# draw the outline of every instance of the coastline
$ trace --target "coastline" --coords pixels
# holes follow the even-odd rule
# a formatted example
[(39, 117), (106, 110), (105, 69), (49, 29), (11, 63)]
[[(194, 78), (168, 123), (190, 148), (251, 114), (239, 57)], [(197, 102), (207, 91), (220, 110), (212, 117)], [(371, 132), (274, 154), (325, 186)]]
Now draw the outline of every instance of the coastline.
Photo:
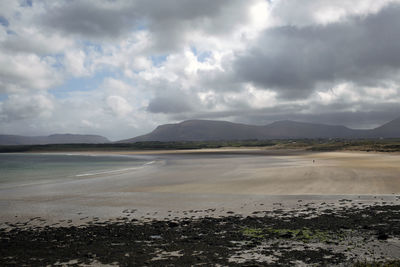
[[(365, 152), (315, 152), (296, 150), (251, 149), (209, 149), (201, 151), (153, 151), (100, 153), (84, 151), (96, 155), (150, 155), (155, 157), (154, 162), (137, 169), (79, 177), (72, 180), (0, 189), (0, 244), (3, 264), (34, 262), (38, 265), (48, 264), (85, 265), (117, 264), (122, 265), (167, 265), (176, 262), (183, 264), (204, 264), (219, 263), (223, 265), (264, 264), (301, 265), (299, 261), (309, 264), (327, 264), (354, 263), (358, 261), (382, 261), (399, 259), (400, 233), (398, 226), (400, 203), (399, 161), (400, 155)], [(33, 261), (11, 247), (38, 246), (37, 242), (57, 252), (50, 256), (40, 249), (33, 253)], [(99, 255), (109, 249), (115, 252), (116, 258), (104, 258)], [(40, 235), (56, 236), (58, 242), (33, 238)], [(140, 243), (131, 243), (123, 233), (132, 233), (131, 239)], [(76, 248), (72, 250), (58, 250), (59, 245)], [(123, 245), (111, 245), (107, 239)], [(381, 221), (381, 213), (385, 214), (385, 220)], [(199, 257), (191, 256), (200, 251)]]
[[(73, 217), (76, 211), (89, 212), (86, 216), (98, 217), (97, 211), (107, 211), (115, 218), (126, 208), (154, 212), (162, 214), (171, 209), (179, 211), (194, 209), (220, 208), (224, 206), (237, 212), (241, 211), (241, 204), (250, 199), (265, 199), (266, 206), (270, 198), (284, 198), (295, 196), (317, 196), (321, 198), (332, 196), (346, 196), (354, 198), (360, 196), (392, 196), (400, 193), (400, 155), (365, 152), (325, 152), (281, 151), (257, 149), (229, 149), (217, 150), (213, 149), (201, 151), (175, 151), (176, 153), (161, 151), (151, 152), (155, 157), (151, 159), (152, 164), (145, 164), (128, 169), (100, 172), (93, 171), (87, 175), (78, 175), (75, 179), (51, 181), (40, 184), (24, 185), (0, 189), (0, 204), (2, 208), (0, 215), (0, 222), (14, 220), (15, 216), (26, 217), (32, 216), (53, 217), (47, 214), (62, 214)], [(139, 155), (136, 151), (124, 155)]]

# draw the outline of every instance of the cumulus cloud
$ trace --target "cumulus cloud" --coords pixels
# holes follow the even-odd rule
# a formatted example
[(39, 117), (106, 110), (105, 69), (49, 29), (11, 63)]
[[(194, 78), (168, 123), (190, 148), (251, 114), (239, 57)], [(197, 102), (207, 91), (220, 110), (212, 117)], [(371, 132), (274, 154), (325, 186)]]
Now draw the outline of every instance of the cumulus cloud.
[(124, 116), (130, 113), (133, 109), (125, 99), (120, 96), (113, 95), (107, 97), (106, 102), (108, 107), (111, 111), (114, 114), (118, 116)]
[(50, 117), (54, 108), (53, 99), (49, 96), (44, 94), (30, 95), (26, 95), (12, 94), (14, 95), (9, 95), (7, 100), (0, 106), (0, 118), (5, 121), (21, 120), (26, 119), (39, 117), (46, 118)]
[(278, 25), (305, 26), (317, 24), (327, 24), (345, 20), (352, 16), (366, 16), (377, 12), (389, 4), (394, 3), (399, 3), (399, 0), (383, 0), (379, 1), (369, 0), (352, 0), (354, 1), (339, 0), (331, 1), (328, 3), (324, 0), (303, 1), (299, 0), (293, 0), (291, 1), (273, 1), (272, 7), (275, 24)]
[(67, 72), (74, 76), (86, 76), (90, 74), (90, 69), (87, 68), (86, 59), (86, 55), (84, 51), (80, 50), (76, 51), (70, 50), (71, 51), (67, 51), (64, 55), (64, 68), (65, 66)]
[(36, 28), (31, 28), (27, 27), (22, 29), (17, 33), (6, 33), (6, 37), (2, 43), (1, 41), (1, 46), (5, 51), (13, 53), (19, 53), (23, 52), (28, 53), (33, 53), (37, 55), (43, 55), (60, 53), (65, 50), (69, 48), (73, 47), (73, 42), (70, 40), (57, 34), (47, 34), (40, 31)]
[(19, 54), (13, 55), (0, 53), (0, 93), (12, 93), (29, 89), (47, 89), (52, 86), (56, 85), (62, 81), (60, 75), (52, 66), (54, 60), (49, 57), (40, 57), (34, 54)]
[(219, 1), (171, 0), (160, 1), (144, 0), (108, 0), (58, 1), (0, 1), (0, 126), (3, 133), (36, 134), (48, 134), (57, 132), (93, 133), (106, 135), (112, 139), (128, 138), (152, 130), (156, 125), (188, 119), (218, 119), (262, 125), (277, 120), (288, 119), (339, 124), (355, 127), (375, 126), (396, 117), (399, 113), (400, 93), (400, 42), (397, 32), (400, 27), (400, 0), (308, 1), (223, 0)]

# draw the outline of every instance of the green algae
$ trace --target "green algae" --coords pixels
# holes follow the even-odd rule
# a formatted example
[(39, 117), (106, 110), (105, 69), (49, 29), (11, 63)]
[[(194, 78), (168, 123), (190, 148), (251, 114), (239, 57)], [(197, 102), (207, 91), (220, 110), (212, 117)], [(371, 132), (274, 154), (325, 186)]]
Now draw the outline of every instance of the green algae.
[(290, 239), (306, 242), (315, 242), (328, 243), (333, 241), (342, 240), (343, 236), (326, 231), (315, 229), (312, 230), (307, 228), (297, 229), (272, 228), (271, 228), (243, 228), (241, 231), (243, 235), (250, 237), (257, 238), (267, 238)]
[(257, 228), (243, 228), (242, 231), (243, 235), (250, 237), (258, 238), (262, 238), (266, 236), (263, 233), (263, 229)]

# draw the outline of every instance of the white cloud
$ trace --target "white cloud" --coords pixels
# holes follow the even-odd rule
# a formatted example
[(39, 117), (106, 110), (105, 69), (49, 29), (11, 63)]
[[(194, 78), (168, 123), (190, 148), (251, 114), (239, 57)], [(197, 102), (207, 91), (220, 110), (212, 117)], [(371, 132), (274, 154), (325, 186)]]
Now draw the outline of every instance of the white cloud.
[(17, 54), (13, 55), (0, 53), (0, 92), (5, 93), (11, 93), (33, 89), (40, 89), (44, 90), (56, 85), (62, 81), (62, 77), (52, 65), (54, 62), (51, 57), (40, 57), (34, 54)]
[(49, 95), (43, 94), (13, 94), (8, 96), (8, 98), (2, 105), (0, 109), (1, 119), (2, 117), (5, 121), (18, 120), (22, 120), (32, 118), (43, 118), (45, 119), (50, 117), (54, 108), (53, 99)]
[(134, 90), (134, 88), (126, 83), (120, 80), (113, 78), (106, 78), (101, 86), (101, 90), (102, 89), (108, 94), (114, 94), (123, 95), (125, 96), (133, 92)]
[(25, 27), (17, 29), (19, 31), (12, 34), (7, 34), (7, 36), (3, 36), (3, 41), (1, 42), (1, 46), (5, 51), (10, 52), (17, 52), (34, 53), (38, 55), (45, 55), (52, 54), (61, 53), (74, 46), (73, 40), (63, 37), (58, 34), (47, 34), (43, 32), (39, 29), (35, 27)]
[(391, 3), (399, 3), (399, 0), (383, 0), (379, 1), (369, 0), (355, 0), (351, 1), (343, 0), (336, 0), (327, 2), (326, 0), (317, 0), (309, 1), (294, 0), (290, 1), (272, 1), (272, 13), (277, 24), (282, 25), (305, 26), (315, 24), (325, 24), (337, 22), (345, 19), (350, 16), (364, 16), (377, 12), (385, 6)]
[(90, 75), (90, 71), (87, 67), (86, 60), (86, 56), (84, 51), (80, 50), (71, 50), (64, 53), (64, 66), (67, 72), (68, 73), (72, 75), (77, 77)]
[(125, 116), (129, 114), (133, 109), (130, 105), (124, 98), (120, 96), (113, 95), (107, 97), (106, 102), (108, 107), (113, 113), (114, 114), (118, 116)]

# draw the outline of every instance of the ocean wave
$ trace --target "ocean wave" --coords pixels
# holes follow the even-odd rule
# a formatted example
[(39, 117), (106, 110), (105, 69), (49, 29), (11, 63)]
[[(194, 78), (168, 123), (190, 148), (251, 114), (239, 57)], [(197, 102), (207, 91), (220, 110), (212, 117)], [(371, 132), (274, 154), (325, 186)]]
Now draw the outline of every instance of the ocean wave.
[(134, 167), (118, 169), (114, 170), (108, 170), (96, 172), (93, 172), (83, 173), (75, 175), (75, 177), (81, 177), (98, 175), (107, 174), (117, 173), (122, 172), (134, 170), (140, 169), (144, 167), (155, 163), (157, 161), (152, 161), (148, 162), (143, 164), (144, 165)]

